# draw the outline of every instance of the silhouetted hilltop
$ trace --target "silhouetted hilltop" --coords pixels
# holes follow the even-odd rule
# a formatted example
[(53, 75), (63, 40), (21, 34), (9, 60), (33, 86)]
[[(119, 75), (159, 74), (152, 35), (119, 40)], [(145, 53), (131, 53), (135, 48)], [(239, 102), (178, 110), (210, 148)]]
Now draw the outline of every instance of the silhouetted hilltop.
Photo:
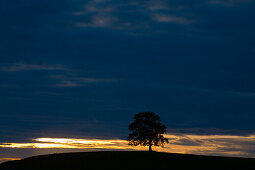
[(36, 156), (17, 161), (13, 161), (7, 162), (0, 164), (0, 170), (84, 170), (88, 169), (99, 170), (149, 170), (147, 169), (156, 170), (166, 169), (177, 170), (238, 170), (255, 169), (255, 159), (251, 158), (241, 158), (225, 157), (207, 156), (191, 155), (183, 154), (163, 153), (157, 152), (135, 151), (106, 151), (102, 152), (93, 152), (71, 153), (66, 153)]

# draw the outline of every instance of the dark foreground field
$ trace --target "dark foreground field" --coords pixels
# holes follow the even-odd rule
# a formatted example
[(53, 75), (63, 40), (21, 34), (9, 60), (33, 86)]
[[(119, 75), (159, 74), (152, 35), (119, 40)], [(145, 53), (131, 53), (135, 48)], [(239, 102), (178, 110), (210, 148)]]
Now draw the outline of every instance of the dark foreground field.
[(88, 169), (99, 170), (149, 170), (147, 169), (156, 170), (166, 169), (177, 170), (240, 170), (255, 169), (255, 159), (239, 158), (222, 157), (204, 156), (192, 155), (178, 154), (166, 153), (152, 152), (152, 153), (143, 151), (139, 152), (135, 151), (109, 151), (105, 152), (93, 152), (73, 153), (69, 153), (46, 155), (32, 157), (28, 158), (18, 161), (13, 161), (7, 162), (0, 164), (0, 170), (84, 170)]

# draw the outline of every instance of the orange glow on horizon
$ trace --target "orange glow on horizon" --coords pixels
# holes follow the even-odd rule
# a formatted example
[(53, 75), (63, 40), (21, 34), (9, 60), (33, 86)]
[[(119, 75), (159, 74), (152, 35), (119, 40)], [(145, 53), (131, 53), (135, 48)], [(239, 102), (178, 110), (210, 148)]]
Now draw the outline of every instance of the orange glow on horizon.
[(21, 158), (0, 158), (0, 163), (6, 162), (9, 161), (21, 160)]
[(84, 149), (88, 148), (101, 149), (131, 149), (134, 147), (129, 146), (127, 141), (125, 140), (114, 139), (112, 140), (90, 139), (81, 139), (63, 138), (37, 138), (32, 140), (37, 141), (34, 143), (4, 143), (0, 144), (0, 147), (7, 148), (63, 148)]
[(0, 160), (6, 161), (17, 160), (21, 160), (21, 158), (0, 158)]
[[(153, 150), (157, 151), (177, 153), (192, 154), (216, 155), (233, 156), (255, 157), (255, 153), (253, 156), (246, 148), (251, 147), (252, 143), (255, 143), (255, 135), (244, 136), (232, 135), (205, 135), (183, 134), (166, 134), (165, 137), (169, 139), (169, 143), (164, 146), (166, 147), (157, 147), (153, 146)], [(86, 139), (64, 138), (37, 138), (33, 139), (34, 143), (0, 143), (0, 148), (47, 148), (78, 149), (109, 149), (116, 150), (114, 149), (123, 150), (148, 150), (148, 147), (135, 146), (137, 147), (128, 145), (128, 141), (119, 139)]]
[(37, 138), (33, 140), (36, 140), (34, 141), (43, 142), (57, 143), (72, 144), (110, 144), (121, 143), (125, 140), (107, 140), (91, 139), (90, 140), (84, 139), (79, 139), (63, 138)]

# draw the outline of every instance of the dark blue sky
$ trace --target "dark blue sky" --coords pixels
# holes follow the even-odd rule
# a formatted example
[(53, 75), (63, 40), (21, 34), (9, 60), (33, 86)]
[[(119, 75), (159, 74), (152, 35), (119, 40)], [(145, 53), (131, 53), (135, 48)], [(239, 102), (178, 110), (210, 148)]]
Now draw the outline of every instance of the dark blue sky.
[(151, 111), (158, 113), (164, 123), (170, 129), (190, 129), (197, 128), (255, 132), (255, 106), (255, 81), (254, 77), (255, 69), (254, 65), (255, 61), (255, 2), (251, 0), (148, 0), (131, 1), (117, 0), (45, 0), (41, 1), (29, 0), (18, 1), (0, 0), (0, 142), (27, 141), (34, 137), (41, 137), (45, 136), (60, 137), (94, 136), (103, 138), (118, 137), (125, 139), (128, 132), (127, 127), (136, 112)]

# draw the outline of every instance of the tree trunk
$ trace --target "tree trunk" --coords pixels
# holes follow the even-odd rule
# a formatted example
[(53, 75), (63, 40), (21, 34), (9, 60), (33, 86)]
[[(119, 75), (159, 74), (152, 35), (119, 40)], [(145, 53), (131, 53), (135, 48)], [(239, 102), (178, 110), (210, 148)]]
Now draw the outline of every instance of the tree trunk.
[(149, 152), (152, 152), (152, 146), (153, 145), (149, 144)]
[(153, 141), (149, 140), (149, 152), (153, 151), (152, 150), (152, 142)]

